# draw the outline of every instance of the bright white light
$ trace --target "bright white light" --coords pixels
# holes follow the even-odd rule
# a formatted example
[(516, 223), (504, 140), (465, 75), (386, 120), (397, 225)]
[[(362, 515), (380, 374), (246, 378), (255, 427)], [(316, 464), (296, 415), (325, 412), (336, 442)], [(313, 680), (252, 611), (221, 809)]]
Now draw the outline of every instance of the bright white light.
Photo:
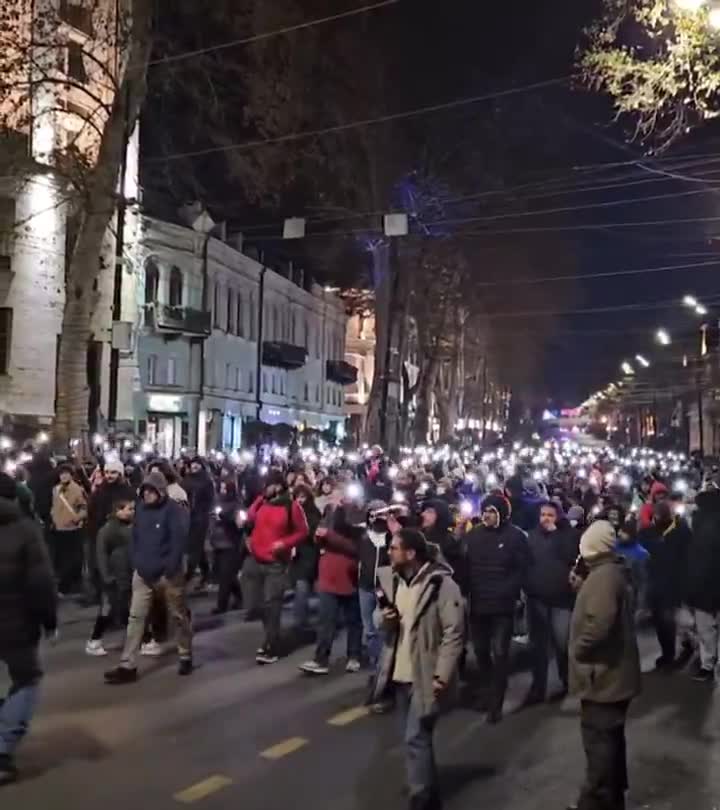
[(133, 460), (135, 464), (140, 464), (143, 459), (143, 455), (137, 453), (133, 455)]
[(352, 482), (347, 485), (346, 490), (346, 495), (349, 499), (356, 500), (360, 499), (363, 494), (363, 490), (362, 485), (357, 482)]
[(720, 30), (720, 7), (715, 6), (711, 9), (708, 14), (708, 22), (711, 28), (716, 30)]
[(648, 360), (642, 355), (638, 353), (635, 357), (638, 362), (642, 367), (647, 368), (651, 365), (650, 364)]
[(670, 335), (667, 330), (661, 328), (657, 330), (656, 335), (657, 340), (661, 345), (666, 346), (671, 343), (671, 339)]
[(489, 488), (490, 487), (497, 485), (498, 480), (496, 475), (492, 472), (487, 475), (486, 480), (486, 484)]
[(696, 12), (700, 10), (704, 4), (705, 0), (675, 0), (675, 3), (678, 8), (684, 11), (691, 12)]
[(623, 488), (628, 489), (631, 487), (631, 480), (629, 476), (627, 475), (623, 475), (620, 479), (620, 483)]
[(16, 472), (17, 468), (17, 464), (12, 461), (7, 461), (4, 466), (4, 470), (7, 475), (13, 476)]
[(104, 442), (104, 436), (98, 433), (97, 432), (93, 437), (93, 442), (94, 446), (101, 446)]
[(683, 299), (683, 304), (688, 307), (693, 308), (698, 307), (698, 300), (694, 296), (690, 295), (685, 295)]
[(39, 444), (47, 444), (49, 441), (49, 436), (45, 431), (41, 432), (37, 435), (36, 439)]
[(629, 362), (625, 361), (620, 366), (623, 373), (629, 376), (634, 375), (634, 370), (632, 366)]
[(19, 457), (18, 460), (20, 464), (26, 464), (30, 462), (33, 458), (32, 454), (26, 452), (22, 452)]
[(220, 515), (222, 511), (222, 507), (218, 505), (214, 509), (216, 515), (218, 516)]
[(702, 316), (706, 315), (708, 311), (706, 307), (700, 304), (698, 304), (695, 308), (695, 310), (696, 314)]
[(473, 513), (473, 504), (469, 501), (465, 500), (460, 503), (460, 511), (463, 516), (467, 517), (471, 517)]
[(269, 469), (267, 465), (263, 465), (259, 468), (259, 472), (261, 476), (265, 476), (269, 473), (268, 472)]
[(683, 503), (679, 503), (675, 505), (674, 510), (675, 514), (679, 516), (683, 516), (686, 512), (686, 505)]
[(541, 470), (537, 470), (533, 472), (533, 477), (535, 481), (542, 481), (543, 477), (543, 471)]
[(403, 492), (395, 490), (392, 495), (392, 501), (395, 503), (401, 503), (405, 502), (405, 496)]
[(153, 449), (153, 445), (149, 442), (145, 441), (142, 445), (142, 452), (147, 454), (152, 453)]
[(396, 478), (398, 474), (398, 470), (397, 466), (391, 466), (388, 470), (388, 476), (390, 480), (394, 480)]
[(247, 522), (248, 516), (247, 512), (244, 510), (240, 510), (238, 513), (238, 520), (242, 523), (243, 523)]
[(678, 479), (674, 481), (673, 486), (674, 491), (682, 493), (686, 492), (688, 489), (688, 482), (683, 479)]

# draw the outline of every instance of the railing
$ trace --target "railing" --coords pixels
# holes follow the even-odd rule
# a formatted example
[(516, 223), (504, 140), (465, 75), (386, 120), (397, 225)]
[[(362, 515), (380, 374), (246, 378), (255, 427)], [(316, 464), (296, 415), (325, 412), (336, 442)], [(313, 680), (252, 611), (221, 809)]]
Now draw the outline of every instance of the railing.
[(356, 385), (357, 381), (358, 371), (356, 367), (346, 361), (340, 360), (328, 360), (326, 363), (326, 375), (328, 380), (344, 386)]
[(262, 360), (263, 365), (283, 368), (288, 369), (298, 369), (305, 365), (307, 357), (307, 350), (303, 347), (281, 342), (263, 341)]

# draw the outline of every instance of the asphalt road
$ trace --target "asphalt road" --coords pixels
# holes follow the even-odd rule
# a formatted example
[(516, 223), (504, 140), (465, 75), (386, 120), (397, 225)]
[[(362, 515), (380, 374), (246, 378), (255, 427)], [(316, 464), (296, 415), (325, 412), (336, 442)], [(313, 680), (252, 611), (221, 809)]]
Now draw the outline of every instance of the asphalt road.
[[(257, 624), (243, 624), (237, 616), (214, 622), (208, 615), (210, 602), (197, 602), (196, 672), (188, 679), (177, 677), (175, 655), (142, 660), (142, 679), (135, 685), (111, 688), (103, 684), (102, 672), (117, 662), (117, 652), (102, 660), (85, 657), (82, 645), (91, 620), (89, 611), (65, 610), (62, 640), (56, 648), (44, 650), (46, 672), (41, 705), (29, 737), (18, 758), (23, 780), (0, 793), (0, 807), (28, 810), (145, 810), (173, 810), (190, 805), (202, 810), (218, 810), (236, 806), (248, 810), (286, 810), (302, 804), (317, 810), (387, 810), (404, 807), (402, 750), (395, 716), (369, 717), (362, 709), (366, 674), (345, 675), (342, 659), (329, 677), (310, 679), (296, 669), (312, 650), (306, 647), (274, 666), (260, 669), (253, 661), (261, 633)], [(577, 713), (574, 701), (515, 711), (529, 684), (529, 676), (521, 671), (512, 678), (503, 724), (487, 727), (481, 716), (465, 708), (452, 712), (440, 723), (437, 749), (448, 808), (535, 810), (562, 808), (574, 797), (584, 768)], [(647, 673), (644, 696), (635, 704), (629, 729), (631, 807), (659, 810), (716, 810), (720, 807), (720, 747), (716, 700), (712, 687), (694, 683), (684, 674), (665, 676)], [(651, 638), (643, 638), (644, 667), (650, 669), (657, 650)], [(336, 641), (336, 656), (344, 654), (340, 640)]]

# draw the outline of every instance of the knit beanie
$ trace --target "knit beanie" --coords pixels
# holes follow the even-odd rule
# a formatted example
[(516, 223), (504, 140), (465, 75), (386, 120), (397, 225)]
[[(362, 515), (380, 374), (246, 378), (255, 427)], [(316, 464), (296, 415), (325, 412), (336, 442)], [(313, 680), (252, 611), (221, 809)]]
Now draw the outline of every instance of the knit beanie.
[(490, 494), (483, 499), (481, 506), (481, 511), (488, 509), (494, 509), (499, 513), (500, 523), (504, 523), (509, 520), (511, 512), (511, 507), (507, 498), (500, 494)]
[(583, 559), (590, 560), (614, 550), (616, 543), (616, 536), (614, 528), (609, 521), (600, 519), (593, 522), (583, 534), (580, 541), (580, 553)]

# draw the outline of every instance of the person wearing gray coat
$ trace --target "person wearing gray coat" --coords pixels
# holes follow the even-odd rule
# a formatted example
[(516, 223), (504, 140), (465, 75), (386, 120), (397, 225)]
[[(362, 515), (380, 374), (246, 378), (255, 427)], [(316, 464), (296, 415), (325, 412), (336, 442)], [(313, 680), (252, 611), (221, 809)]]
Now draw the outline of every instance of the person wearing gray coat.
[(454, 689), (458, 667), (464, 644), (464, 610), (460, 591), (452, 576), (452, 568), (438, 560), (421, 532), (413, 529), (402, 529), (393, 536), (389, 549), (391, 568), (378, 569), (378, 582), (376, 622), (384, 637), (373, 699), (379, 702), (392, 690), (403, 716), (406, 766), (411, 810), (437, 810), (441, 807), (433, 746), (433, 733), (440, 706)]
[(640, 660), (634, 622), (634, 600), (629, 568), (623, 559), (615, 554), (615, 529), (608, 521), (598, 519), (585, 531), (580, 542), (580, 552), (589, 572), (578, 594), (571, 622), (569, 650), (569, 678), (571, 691), (581, 698), (581, 731), (587, 762), (586, 777), (578, 804), (574, 806), (580, 810), (624, 810), (628, 785), (627, 776), (625, 731), (626, 717), (631, 700), (639, 694), (641, 687)]

